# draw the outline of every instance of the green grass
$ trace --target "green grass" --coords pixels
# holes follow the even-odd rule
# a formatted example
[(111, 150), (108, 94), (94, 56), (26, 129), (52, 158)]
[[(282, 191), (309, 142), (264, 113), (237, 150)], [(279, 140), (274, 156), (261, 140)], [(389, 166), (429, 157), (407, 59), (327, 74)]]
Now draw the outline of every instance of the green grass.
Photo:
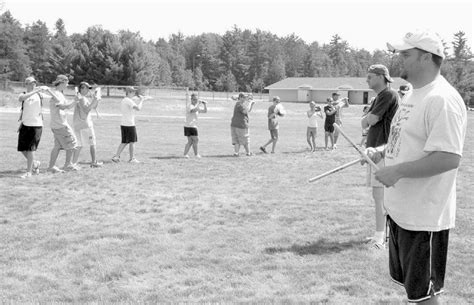
[[(276, 154), (234, 158), (230, 141), (230, 120), (234, 103), (221, 101), (209, 104), (209, 113), (200, 115), (200, 149), (203, 159), (183, 159), (181, 155), (186, 141), (182, 130), (184, 102), (167, 99), (155, 99), (146, 104), (137, 121), (138, 138), (136, 153), (142, 164), (114, 163), (109, 162), (120, 141), (120, 116), (105, 115), (94, 121), (98, 140), (98, 158), (106, 162), (102, 169), (88, 169), (89, 154), (86, 148), (82, 152), (83, 171), (55, 175), (43, 173), (28, 180), (18, 179), (25, 166), (24, 158), (16, 150), (18, 113), (0, 112), (0, 182), (1, 186), (0, 223), (0, 299), (1, 303), (34, 302), (108, 303), (113, 302), (214, 302), (370, 304), (406, 303), (405, 292), (389, 280), (387, 263), (388, 252), (370, 252), (362, 242), (373, 231), (374, 221), (370, 192), (365, 186), (365, 169), (357, 165), (311, 184), (306, 181), (311, 177), (357, 158), (357, 152), (341, 138), (338, 150), (307, 153), (306, 148), (306, 105), (287, 104), (288, 115), (281, 119), (280, 139)], [(457, 227), (451, 232), (444, 300), (447, 304), (466, 304), (473, 300), (472, 227), (474, 213), (472, 208), (474, 163), (473, 158), (474, 136), (470, 125), (458, 178)], [(269, 139), (265, 117), (268, 103), (257, 103), (251, 117), (251, 147), (254, 152)], [(360, 141), (359, 117), (362, 111), (361, 106), (353, 106), (345, 111), (344, 128), (353, 140)], [(45, 127), (38, 152), (44, 172), (53, 143), (51, 129)], [(119, 114), (118, 99), (105, 99), (100, 107), (102, 113)], [(57, 165), (62, 165), (65, 155), (62, 151)], [(322, 132), (318, 136), (318, 145), (322, 146)], [(121, 159), (127, 159), (129, 153), (126, 149)], [(50, 123), (46, 114), (46, 126)]]

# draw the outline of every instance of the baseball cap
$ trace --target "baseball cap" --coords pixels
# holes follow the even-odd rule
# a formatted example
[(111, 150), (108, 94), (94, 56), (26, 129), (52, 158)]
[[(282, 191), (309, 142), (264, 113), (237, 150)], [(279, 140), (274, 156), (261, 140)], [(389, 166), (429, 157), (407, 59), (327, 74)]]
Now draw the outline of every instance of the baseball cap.
[(332, 96), (336, 96), (335, 95), (339, 96), (341, 95), (337, 92), (332, 93)]
[(278, 102), (280, 102), (280, 100), (279, 96), (274, 96), (272, 100)]
[(437, 33), (427, 30), (417, 30), (414, 32), (410, 32), (406, 34), (403, 38), (402, 42), (396, 43), (388, 43), (387, 41), (387, 46), (390, 51), (397, 52), (415, 48), (417, 48), (425, 51), (439, 56), (444, 59), (445, 57), (443, 50), (444, 50), (443, 44), (441, 39)]
[(79, 85), (79, 88), (86, 87), (89, 89), (92, 89), (92, 87), (89, 83), (85, 82), (81, 82)]
[(371, 65), (368, 69), (368, 73), (373, 73), (379, 75), (383, 75), (388, 82), (392, 83), (393, 81), (394, 80), (390, 77), (389, 72), (386, 66), (379, 64), (374, 64), (376, 65)]
[(27, 77), (25, 80), (25, 82), (26, 84), (31, 83), (37, 83), (37, 82), (33, 76), (29, 76), (31, 77)]
[(53, 83), (53, 85), (56, 85), (63, 82), (69, 82), (69, 78), (65, 75), (58, 75), (56, 79)]

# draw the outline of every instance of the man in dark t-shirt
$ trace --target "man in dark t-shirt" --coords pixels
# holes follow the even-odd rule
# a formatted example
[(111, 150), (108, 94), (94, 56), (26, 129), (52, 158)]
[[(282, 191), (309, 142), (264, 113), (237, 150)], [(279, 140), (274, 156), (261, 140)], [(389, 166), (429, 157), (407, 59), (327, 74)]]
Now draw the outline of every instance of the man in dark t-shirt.
[[(398, 109), (399, 99), (399, 95), (395, 90), (391, 89), (389, 84), (393, 82), (390, 76), (387, 68), (383, 65), (377, 64), (369, 67), (367, 77), (368, 86), (378, 94), (371, 105), (367, 115), (362, 118), (362, 127), (365, 128), (369, 127), (367, 138), (366, 147), (377, 147), (387, 143), (392, 119)], [(369, 238), (372, 248), (377, 249), (385, 249), (385, 218), (383, 209), (384, 193), (384, 187), (380, 182), (376, 181), (373, 175), (373, 170), (370, 165), (367, 165), (367, 185), (372, 187), (372, 193), (375, 204), (375, 232), (373, 237)], [(384, 166), (383, 159), (377, 166)]]
[(334, 147), (334, 128), (333, 124), (335, 123), (336, 112), (336, 108), (332, 105), (332, 99), (328, 97), (327, 101), (327, 105), (323, 108), (325, 115), (325, 121), (324, 125), (325, 135), (325, 150), (329, 149), (328, 146), (328, 138), (330, 139), (331, 143), (331, 149), (335, 148)]

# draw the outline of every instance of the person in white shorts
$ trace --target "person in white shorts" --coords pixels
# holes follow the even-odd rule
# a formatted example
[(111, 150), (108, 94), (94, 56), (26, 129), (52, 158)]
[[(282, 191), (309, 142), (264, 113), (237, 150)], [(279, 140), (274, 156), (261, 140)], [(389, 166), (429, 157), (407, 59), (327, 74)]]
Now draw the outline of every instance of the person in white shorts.
[[(377, 147), (386, 144), (388, 139), (392, 119), (398, 107), (399, 101), (399, 94), (389, 86), (394, 81), (390, 76), (387, 68), (384, 65), (376, 64), (369, 67), (367, 75), (367, 84), (377, 95), (371, 104), (367, 114), (361, 119), (361, 124), (364, 129), (368, 128), (366, 147)], [(368, 239), (370, 244), (373, 249), (385, 249), (385, 218), (383, 206), (384, 198), (384, 186), (374, 178), (372, 167), (367, 163), (367, 186), (372, 188), (372, 195), (375, 205), (375, 231), (373, 236)], [(379, 168), (385, 164), (382, 159), (378, 164)]]
[(316, 140), (318, 125), (318, 121), (317, 123), (318, 116), (322, 119), (323, 119), (322, 110), (321, 112), (321, 107), (316, 105), (317, 104), (313, 101), (312, 100), (309, 104), (310, 108), (306, 113), (308, 118), (307, 133), (306, 135), (308, 144), (311, 152), (315, 152), (316, 150)]
[(80, 82), (78, 89), (78, 103), (75, 105), (73, 119), (73, 128), (77, 139), (78, 145), (73, 155), (73, 162), (76, 166), (83, 146), (87, 143), (90, 145), (91, 164), (89, 165), (93, 168), (101, 167), (103, 163), (97, 161), (96, 154), (96, 137), (91, 115), (91, 110), (97, 107), (98, 100), (94, 96), (90, 96), (90, 90), (93, 87), (86, 82)]
[[(340, 98), (340, 94), (336, 92), (334, 92), (331, 98), (333, 102), (332, 103), (336, 111), (335, 116), (335, 123), (342, 127), (342, 108), (346, 108), (349, 107), (349, 101), (348, 97)], [(334, 139), (333, 148), (336, 149), (337, 147), (337, 143), (339, 136), (339, 132), (336, 128), (334, 131)]]

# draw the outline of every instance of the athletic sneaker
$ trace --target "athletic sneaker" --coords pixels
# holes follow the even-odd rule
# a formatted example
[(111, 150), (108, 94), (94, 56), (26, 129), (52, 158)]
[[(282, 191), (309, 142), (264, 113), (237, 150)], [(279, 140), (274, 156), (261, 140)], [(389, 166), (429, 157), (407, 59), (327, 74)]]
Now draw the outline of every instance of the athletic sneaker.
[(133, 158), (129, 160), (129, 163), (136, 163), (137, 164), (141, 162), (139, 161), (135, 158)]
[(27, 172), (21, 175), (20, 176), (21, 179), (31, 178), (32, 177), (32, 173), (31, 172)]
[(39, 161), (34, 161), (33, 168), (33, 173), (37, 175), (41, 172), (39, 170), (41, 163), (40, 161)]
[(376, 240), (376, 239), (372, 237), (369, 237), (365, 239), (367, 240), (366, 242), (369, 246), (370, 249), (381, 250), (385, 250), (386, 248), (386, 244), (384, 241)]
[(264, 153), (266, 154), (267, 153), (266, 149), (262, 146), (261, 148), (260, 146), (260, 150)]
[(75, 164), (71, 164), (62, 168), (64, 169), (62, 170), (67, 171), (79, 171), (81, 168)]
[(198, 158), (201, 158), (201, 155), (198, 154), (194, 157)]
[(239, 153), (235, 153), (234, 151), (233, 156), (235, 157), (239, 157)]
[(386, 248), (386, 244), (382, 242), (383, 243), (377, 242), (374, 241), (370, 246), (371, 249), (378, 250), (385, 250)]
[(120, 162), (120, 158), (116, 156), (113, 156), (111, 160), (116, 163)]
[(183, 156), (185, 157), (183, 158), (189, 159), (191, 157), (187, 154)]
[(55, 173), (64, 173), (64, 170), (60, 169), (56, 166), (54, 166), (52, 167), (47, 169), (48, 172)]
[(251, 156), (255, 155), (251, 152), (250, 152), (245, 155), (249, 156)]
[(337, 144), (334, 144), (332, 149), (337, 149)]
[(90, 164), (90, 167), (93, 168), (98, 168), (102, 167), (103, 163), (103, 162), (96, 161), (96, 162)]

